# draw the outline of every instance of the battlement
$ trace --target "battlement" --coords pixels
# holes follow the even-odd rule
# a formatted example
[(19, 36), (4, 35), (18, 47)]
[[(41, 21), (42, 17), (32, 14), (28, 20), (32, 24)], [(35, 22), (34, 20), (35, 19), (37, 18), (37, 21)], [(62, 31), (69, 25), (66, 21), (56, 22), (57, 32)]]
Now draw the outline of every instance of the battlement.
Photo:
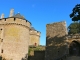
[(41, 32), (31, 29), (30, 31), (30, 35), (35, 35), (40, 36)]
[(13, 24), (15, 24), (25, 26), (29, 28), (31, 27), (31, 23), (29, 21), (19, 18), (15, 17), (17, 18), (11, 17), (7, 17), (9, 18), (4, 18), (0, 19), (0, 25)]

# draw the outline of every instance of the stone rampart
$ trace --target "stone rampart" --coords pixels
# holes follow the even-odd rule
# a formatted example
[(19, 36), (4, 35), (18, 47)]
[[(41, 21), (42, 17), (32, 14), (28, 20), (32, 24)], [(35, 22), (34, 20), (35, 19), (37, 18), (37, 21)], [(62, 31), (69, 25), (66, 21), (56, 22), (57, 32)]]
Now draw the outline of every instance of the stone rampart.
[(45, 60), (45, 51), (34, 51), (34, 56), (30, 56), (29, 55), (28, 60)]
[(15, 24), (25, 26), (29, 28), (31, 27), (31, 23), (29, 21), (18, 18), (8, 17), (10, 18), (6, 18), (0, 19), (0, 25), (3, 24), (1, 25), (8, 24)]

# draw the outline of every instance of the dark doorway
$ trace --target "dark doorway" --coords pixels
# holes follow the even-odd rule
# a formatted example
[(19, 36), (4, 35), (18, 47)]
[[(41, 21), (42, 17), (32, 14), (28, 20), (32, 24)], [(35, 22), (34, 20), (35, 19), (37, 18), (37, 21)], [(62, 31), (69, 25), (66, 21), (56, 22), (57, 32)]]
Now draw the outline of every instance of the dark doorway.
[(2, 60), (2, 57), (0, 55), (0, 60)]
[(79, 56), (80, 54), (80, 44), (76, 41), (74, 41), (70, 44), (69, 49), (69, 54), (75, 56)]

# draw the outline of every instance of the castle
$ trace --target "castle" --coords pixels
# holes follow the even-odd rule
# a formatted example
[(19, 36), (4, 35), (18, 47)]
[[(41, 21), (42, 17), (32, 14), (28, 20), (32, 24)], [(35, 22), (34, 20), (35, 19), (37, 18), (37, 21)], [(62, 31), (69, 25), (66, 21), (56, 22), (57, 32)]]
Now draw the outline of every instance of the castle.
[[(69, 55), (72, 56), (80, 56), (80, 34), (74, 34), (68, 35), (68, 31), (66, 25), (66, 21), (59, 22), (48, 24), (46, 26), (46, 44), (45, 49), (41, 50), (37, 49), (39, 50), (34, 50), (34, 54), (30, 56), (28, 55), (30, 46), (34, 46), (36, 46), (36, 47), (40, 45), (39, 43), (40, 35), (41, 33), (38, 31), (33, 28), (35, 27), (32, 27), (31, 23), (27, 20), (21, 15), (19, 14), (21, 13), (18, 13), (14, 15), (14, 9), (11, 9), (10, 14), (11, 15), (7, 18), (4, 18), (4, 14), (1, 15), (0, 24), (0, 55), (2, 58), (2, 60), (66, 60), (66, 59)], [(33, 51), (34, 47), (32, 49)]]
[[(61, 21), (63, 22), (58, 22), (50, 24), (47, 24), (46, 27), (46, 45), (45, 56), (45, 60), (67, 60), (65, 59), (69, 60), (70, 60), (70, 58), (68, 59), (68, 57), (73, 56), (80, 56), (80, 34), (70, 34), (69, 36), (68, 31), (66, 25), (66, 21)], [(79, 59), (76, 59), (72, 58), (71, 60), (80, 60), (80, 57), (77, 58)]]
[(70, 34), (69, 36), (66, 24), (66, 21), (60, 21), (62, 22), (58, 22), (47, 24), (46, 27), (46, 43), (45, 50), (41, 51), (34, 51), (34, 56), (30, 56), (28, 57), (29, 59), (27, 60), (74, 60), (72, 59), (76, 60), (80, 60), (80, 56), (79, 58), (80, 54), (80, 34)]
[(34, 46), (38, 46), (39, 44), (40, 35), (41, 33), (33, 28), (31, 23), (27, 20), (21, 15), (19, 14), (21, 13), (18, 13), (14, 15), (14, 9), (11, 9), (10, 14), (11, 15), (7, 18), (4, 17), (4, 14), (1, 15), (0, 22), (0, 56), (5, 59), (8, 60), (20, 60), (25, 57), (26, 54), (28, 57), (28, 50), (29, 46), (33, 45)]

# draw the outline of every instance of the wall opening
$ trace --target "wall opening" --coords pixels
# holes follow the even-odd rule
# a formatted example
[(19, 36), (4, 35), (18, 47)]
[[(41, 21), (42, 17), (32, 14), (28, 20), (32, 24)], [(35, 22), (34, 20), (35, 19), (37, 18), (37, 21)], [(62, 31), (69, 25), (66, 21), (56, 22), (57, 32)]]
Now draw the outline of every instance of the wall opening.
[(37, 43), (35, 43), (35, 46), (37, 46)]
[(0, 60), (2, 60), (2, 56), (0, 56)]
[(2, 48), (1, 53), (3, 53), (3, 49)]
[(80, 56), (80, 44), (76, 41), (72, 41), (69, 47), (69, 54), (75, 56)]
[(3, 42), (3, 39), (1, 39), (1, 42)]
[(1, 28), (1, 30), (2, 30), (2, 29)]

